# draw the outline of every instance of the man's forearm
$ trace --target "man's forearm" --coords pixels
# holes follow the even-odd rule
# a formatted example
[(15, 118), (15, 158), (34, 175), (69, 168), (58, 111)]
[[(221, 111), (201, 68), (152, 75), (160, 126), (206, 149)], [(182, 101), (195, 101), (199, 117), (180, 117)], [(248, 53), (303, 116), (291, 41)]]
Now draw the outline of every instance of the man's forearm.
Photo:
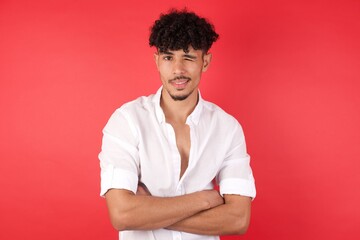
[(204, 191), (176, 197), (170, 197), (166, 198), (140, 195), (134, 195), (131, 191), (113, 189), (108, 191), (106, 198), (111, 221), (114, 227), (118, 230), (150, 230), (164, 228), (200, 212), (217, 206), (223, 203), (223, 201), (216, 191)]
[(244, 234), (248, 228), (250, 217), (250, 209), (251, 199), (247, 197), (237, 196), (233, 195), (225, 196), (225, 204), (216, 207), (199, 213), (178, 222), (166, 228), (168, 229), (186, 232), (203, 235), (225, 235)]

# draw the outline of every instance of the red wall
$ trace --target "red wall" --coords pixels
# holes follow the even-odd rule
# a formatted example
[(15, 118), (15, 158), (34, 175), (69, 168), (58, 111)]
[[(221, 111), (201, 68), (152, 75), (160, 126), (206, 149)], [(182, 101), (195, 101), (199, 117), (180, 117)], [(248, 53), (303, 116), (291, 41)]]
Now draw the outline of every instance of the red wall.
[(101, 131), (110, 115), (120, 105), (141, 95), (147, 95), (156, 91), (160, 84), (152, 56), (154, 50), (148, 47), (148, 28), (160, 13), (172, 7), (187, 7), (211, 19), (221, 36), (219, 42), (214, 44), (212, 66), (204, 76), (201, 86), (203, 97), (215, 102), (237, 118), (243, 125), (257, 185), (258, 195), (253, 204), (252, 223), (247, 235), (243, 237), (226, 237), (222, 239), (293, 239), (359, 239), (360, 235), (360, 175), (360, 110), (360, 1), (260, 1), (102, 1), (13, 1), (1, 0), (0, 5), (0, 152), (1, 156), (0, 179), (0, 239), (116, 239), (117, 234), (110, 225), (104, 200), (99, 197), (99, 169), (97, 157), (101, 143)]

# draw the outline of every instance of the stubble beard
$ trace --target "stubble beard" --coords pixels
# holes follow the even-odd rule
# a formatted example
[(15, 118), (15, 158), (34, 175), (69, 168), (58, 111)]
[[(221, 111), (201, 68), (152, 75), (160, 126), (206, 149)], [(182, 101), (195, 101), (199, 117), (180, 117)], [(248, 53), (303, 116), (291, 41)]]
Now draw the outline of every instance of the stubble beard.
[(182, 95), (175, 95), (171, 94), (168, 90), (168, 92), (171, 98), (175, 101), (181, 101), (185, 100), (192, 94), (194, 90), (193, 89), (190, 93)]

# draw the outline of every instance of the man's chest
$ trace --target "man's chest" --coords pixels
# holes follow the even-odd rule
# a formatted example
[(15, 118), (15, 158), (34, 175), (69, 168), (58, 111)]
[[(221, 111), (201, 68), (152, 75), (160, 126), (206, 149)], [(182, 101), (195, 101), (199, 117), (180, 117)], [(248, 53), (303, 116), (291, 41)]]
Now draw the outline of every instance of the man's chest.
[(146, 132), (141, 136), (141, 140), (139, 145), (140, 179), (148, 188), (153, 195), (164, 196), (172, 196), (207, 189), (212, 187), (212, 181), (218, 172), (226, 153), (219, 146), (220, 142), (216, 141), (216, 138), (209, 133), (203, 132), (189, 126), (187, 128), (173, 128), (170, 124), (166, 124), (157, 129)]

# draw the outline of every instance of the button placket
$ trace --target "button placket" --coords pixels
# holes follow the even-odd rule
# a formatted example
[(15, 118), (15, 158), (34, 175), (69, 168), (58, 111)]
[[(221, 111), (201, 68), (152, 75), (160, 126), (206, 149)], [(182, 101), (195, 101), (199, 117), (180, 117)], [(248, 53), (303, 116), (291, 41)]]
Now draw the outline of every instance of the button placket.
[[(173, 171), (174, 173), (173, 180), (175, 184), (175, 186), (178, 186), (181, 167), (181, 157), (177, 147), (176, 140), (175, 132), (171, 124), (167, 123), (166, 122), (166, 127), (168, 139), (170, 146), (171, 156), (171, 160), (173, 163)], [(177, 192), (179, 191), (176, 190), (175, 195), (179, 195), (182, 194)]]
[(197, 145), (196, 147), (197, 142), (196, 141), (196, 137), (194, 131), (194, 127), (191, 121), (189, 119), (185, 122), (187, 123), (190, 129), (190, 149), (188, 162), (188, 166), (185, 172), (179, 182), (177, 186), (177, 189), (181, 189), (181, 193), (184, 194), (186, 193), (185, 189), (183, 186), (183, 184), (184, 180), (191, 170), (194, 164), (195, 159), (194, 155)]

